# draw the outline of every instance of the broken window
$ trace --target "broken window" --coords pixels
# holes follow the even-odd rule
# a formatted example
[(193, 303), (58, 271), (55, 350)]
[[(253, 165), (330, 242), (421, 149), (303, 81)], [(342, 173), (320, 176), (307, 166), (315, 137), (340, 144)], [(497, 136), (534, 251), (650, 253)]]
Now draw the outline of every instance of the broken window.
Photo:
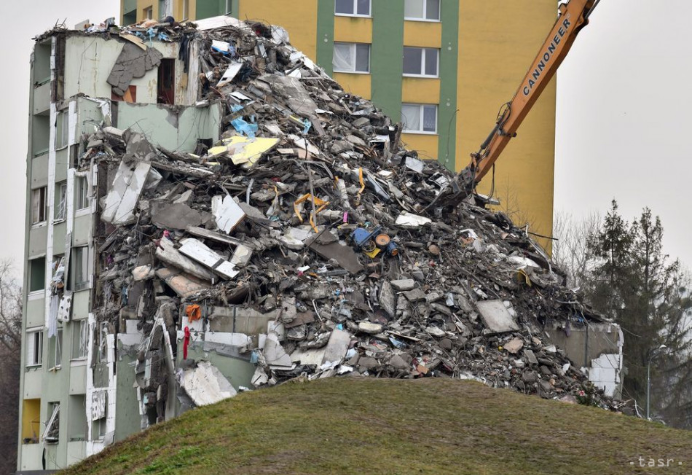
[(405, 0), (405, 20), (430, 21), (440, 21), (440, 0)]
[(51, 67), (50, 69), (52, 45), (50, 39), (41, 43), (37, 43), (34, 52), (33, 65), (34, 81), (34, 85), (37, 86), (44, 84), (50, 81), (51, 77)]
[(403, 75), (409, 76), (438, 77), (438, 68), (439, 50), (431, 48), (404, 47)]
[(32, 190), (32, 225), (42, 223), (46, 221), (47, 211), (47, 187), (43, 187)]
[(71, 261), (72, 287), (73, 291), (78, 291), (87, 288), (89, 284), (89, 277), (88, 264), (89, 252), (88, 247), (77, 247), (73, 249), (74, 257)]
[(75, 182), (76, 189), (75, 198), (75, 206), (76, 210), (84, 209), (89, 207), (88, 190), (88, 181), (86, 177), (76, 177)]
[(46, 443), (58, 443), (59, 439), (59, 424), (60, 402), (49, 403), (49, 409), (51, 416), (46, 424), (46, 428), (44, 433), (43, 438)]
[(371, 0), (335, 0), (335, 14), (345, 16), (364, 16), (368, 17), (371, 16)]
[(99, 344), (98, 351), (99, 361), (104, 363), (108, 362), (108, 326), (107, 322), (102, 322), (100, 327), (99, 336)]
[(54, 221), (62, 221), (66, 219), (66, 210), (67, 188), (67, 182), (63, 181), (56, 184), (56, 191), (55, 197), (56, 199), (54, 209)]
[(402, 104), (402, 121), (404, 128), (404, 132), (409, 133), (429, 133), (433, 134), (437, 132), (437, 105), (409, 104)]
[(88, 341), (88, 326), (86, 320), (81, 320), (79, 321), (75, 321), (72, 327), (72, 355), (71, 359), (76, 360), (84, 359), (87, 357)]
[(161, 104), (166, 104), (173, 105), (175, 102), (175, 59), (169, 58), (163, 58), (158, 68), (157, 98), (157, 102)]
[(40, 291), (45, 289), (45, 270), (46, 262), (45, 257), (42, 257), (29, 260), (29, 292)]
[(26, 342), (26, 367), (42, 366), (43, 343), (43, 328), (27, 331)]
[(70, 416), (66, 423), (68, 426), (68, 436), (70, 442), (77, 441), (82, 441), (86, 440), (87, 428), (87, 418), (86, 395), (69, 395), (69, 414)]
[(354, 43), (342, 43), (334, 42), (333, 65), (334, 72), (359, 73), (369, 73), (370, 69), (370, 44)]
[(68, 145), (69, 129), (69, 115), (67, 111), (62, 112), (58, 113), (56, 121), (56, 128), (55, 145), (56, 149), (60, 149), (65, 147)]

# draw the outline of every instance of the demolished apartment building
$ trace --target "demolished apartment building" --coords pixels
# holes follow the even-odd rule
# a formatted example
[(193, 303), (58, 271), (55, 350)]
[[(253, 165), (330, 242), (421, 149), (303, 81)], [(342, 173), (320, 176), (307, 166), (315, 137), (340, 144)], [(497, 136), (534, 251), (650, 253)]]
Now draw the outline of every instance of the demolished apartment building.
[[(400, 144), (401, 127), (366, 100), (347, 94), (310, 59), (291, 47), (285, 29), (220, 17), (187, 24), (158, 24), (120, 29), (114, 26), (94, 27), (88, 33), (55, 29), (38, 38), (34, 56), (29, 164), (27, 256), (19, 472), (65, 467), (130, 434), (193, 408), (297, 377), (363, 376), (400, 378), (437, 377), (472, 379), (548, 398), (570, 398), (583, 389), (591, 361), (615, 356), (614, 378), (619, 378), (623, 340), (618, 328), (583, 305), (542, 250), (504, 215), (477, 206), (472, 199), (445, 205), (452, 174), (436, 162), (424, 162)], [(589, 346), (589, 331), (599, 333), (597, 326), (612, 329), (598, 347)], [(601, 393), (598, 404), (615, 410), (620, 405)], [(586, 334), (586, 343), (570, 344), (570, 333)]]

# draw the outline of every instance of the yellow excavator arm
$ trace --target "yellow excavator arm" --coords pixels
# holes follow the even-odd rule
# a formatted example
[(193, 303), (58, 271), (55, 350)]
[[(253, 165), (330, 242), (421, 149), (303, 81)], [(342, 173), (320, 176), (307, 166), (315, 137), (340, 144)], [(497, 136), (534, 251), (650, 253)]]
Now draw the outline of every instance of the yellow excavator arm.
[(600, 0), (570, 0), (559, 5), (559, 16), (512, 100), (504, 105), (499, 113), (495, 127), (477, 152), (471, 154), (472, 159), (469, 165), (456, 176), (452, 188), (452, 195), (445, 200), (449, 203), (457, 202), (472, 193), (478, 183), (489, 171), (511, 139), (517, 135), (517, 130), (533, 106), (556, 73), (558, 68), (568, 53), (579, 32), (588, 24), (588, 19)]

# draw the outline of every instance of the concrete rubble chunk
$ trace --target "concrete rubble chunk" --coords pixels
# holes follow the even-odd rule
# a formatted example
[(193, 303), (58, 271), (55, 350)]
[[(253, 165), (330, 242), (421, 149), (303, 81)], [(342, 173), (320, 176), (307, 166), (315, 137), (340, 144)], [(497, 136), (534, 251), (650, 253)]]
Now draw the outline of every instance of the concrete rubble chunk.
[(415, 285), (415, 281), (412, 279), (404, 279), (402, 280), (395, 280), (391, 281), (391, 284), (394, 289), (398, 291), (409, 291), (414, 289)]
[(379, 301), (380, 305), (385, 312), (393, 319), (396, 315), (396, 303), (395, 296), (393, 291), (392, 286), (388, 280), (383, 280), (379, 295)]
[(366, 322), (360, 322), (358, 325), (358, 331), (369, 334), (377, 334), (383, 331), (383, 325), (374, 323)]
[(182, 245), (180, 249), (180, 253), (200, 263), (217, 274), (226, 279), (232, 279), (239, 273), (232, 264), (224, 259), (211, 249), (199, 240), (192, 238), (186, 238), (181, 241)]
[(508, 352), (512, 354), (516, 354), (522, 349), (524, 344), (522, 340), (518, 338), (514, 338), (508, 342), (503, 345), (504, 349), (508, 351)]
[(101, 220), (114, 225), (123, 225), (132, 223), (135, 220), (134, 211), (138, 203), (141, 193), (146, 181), (151, 165), (145, 162), (136, 162), (130, 165), (121, 162), (112, 185), (102, 204)]
[(175, 247), (175, 245), (170, 239), (162, 238), (156, 249), (155, 254), (158, 259), (165, 264), (173, 266), (191, 275), (204, 280), (210, 281), (214, 279), (214, 274), (198, 263), (180, 253)]
[(143, 78), (146, 72), (160, 65), (163, 54), (153, 47), (143, 49), (132, 43), (126, 43), (123, 48), (112, 69), (107, 81), (113, 88), (113, 93), (120, 97), (124, 96), (134, 78)]
[(228, 234), (245, 218), (245, 213), (230, 195), (224, 196), (214, 196), (212, 200), (212, 212), (215, 218), (218, 228)]
[(485, 325), (489, 330), (495, 333), (503, 333), (507, 332), (518, 331), (519, 328), (501, 300), (489, 300), (487, 301), (481, 301), (476, 304)]
[(196, 368), (184, 371), (181, 385), (196, 405), (201, 406), (210, 405), (235, 396), (237, 392), (217, 367), (208, 362), (203, 361), (198, 363)]

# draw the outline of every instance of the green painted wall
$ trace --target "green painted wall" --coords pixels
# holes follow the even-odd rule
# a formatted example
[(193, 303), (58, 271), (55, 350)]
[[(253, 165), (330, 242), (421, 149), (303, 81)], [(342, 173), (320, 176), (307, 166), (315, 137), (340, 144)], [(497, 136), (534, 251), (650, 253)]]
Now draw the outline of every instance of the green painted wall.
[(196, 9), (196, 19), (203, 19), (221, 15), (225, 14), (226, 4), (225, 0), (197, 0)]
[(139, 404), (137, 400), (137, 390), (133, 387), (135, 382), (135, 372), (132, 365), (137, 357), (129, 353), (128, 350), (123, 351), (122, 343), (118, 341), (119, 351), (119, 359), (116, 366), (117, 377), (116, 398), (116, 414), (115, 441), (119, 441), (134, 433), (140, 432), (141, 426), (141, 417), (139, 414)]
[(377, 0), (372, 2), (373, 34), (371, 54), (372, 98), (373, 102), (395, 121), (400, 119), (401, 111), (403, 56), (404, 14), (404, 2), (400, 0)]
[(456, 127), (458, 53), (459, 11), (459, 0), (443, 0), (441, 7), (442, 30), (440, 56), (440, 76), (441, 80), (438, 113), (438, 134), (439, 138), (438, 151), (438, 160), (450, 170), (455, 171), (456, 143)]
[(332, 75), (333, 71), (332, 67), (334, 35), (334, 0), (318, 0), (317, 27), (316, 50), (317, 48), (316, 58), (318, 65), (324, 69), (327, 74)]

